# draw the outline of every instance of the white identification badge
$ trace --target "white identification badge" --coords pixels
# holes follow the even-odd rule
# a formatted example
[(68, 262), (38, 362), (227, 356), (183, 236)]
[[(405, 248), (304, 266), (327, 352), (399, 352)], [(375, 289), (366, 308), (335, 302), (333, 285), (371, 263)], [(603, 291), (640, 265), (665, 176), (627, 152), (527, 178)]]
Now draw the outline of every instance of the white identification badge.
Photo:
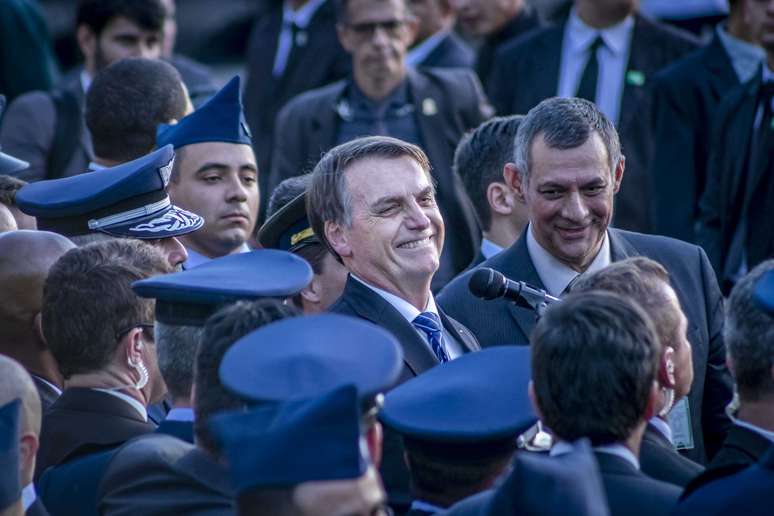
[(686, 397), (676, 403), (670, 412), (667, 417), (668, 422), (673, 434), (673, 439), (675, 446), (678, 450), (689, 449), (693, 449), (694, 447), (689, 403)]

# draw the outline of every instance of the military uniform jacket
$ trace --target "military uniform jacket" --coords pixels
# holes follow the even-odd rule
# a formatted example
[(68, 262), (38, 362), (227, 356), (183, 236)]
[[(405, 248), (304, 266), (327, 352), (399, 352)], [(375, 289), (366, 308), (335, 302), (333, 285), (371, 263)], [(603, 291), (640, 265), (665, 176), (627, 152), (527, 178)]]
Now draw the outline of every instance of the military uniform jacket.
[[(434, 286), (443, 284), (468, 266), (478, 247), (479, 233), (474, 213), (461, 181), (452, 171), (453, 155), (459, 140), (466, 131), (477, 126), (492, 113), (473, 71), (458, 69), (409, 69), (407, 76), (410, 96), (414, 104), (418, 131), (433, 169), (432, 173), (437, 183), (437, 199), (447, 229), (440, 273), (434, 279)], [(290, 101), (278, 115), (269, 186), (269, 192), (283, 180), (312, 170), (322, 154), (335, 145), (340, 117), (339, 104), (346, 93), (351, 80), (344, 80), (301, 95)]]
[[(650, 231), (650, 181), (646, 173), (652, 149), (650, 114), (652, 97), (649, 79), (654, 73), (698, 47), (695, 41), (672, 28), (654, 22), (636, 14), (626, 71), (637, 74), (623, 79), (625, 83), (621, 102), (618, 127), (626, 163), (625, 179), (616, 202), (615, 223), (617, 227), (646, 232)], [(564, 33), (564, 23), (536, 31), (505, 46), (496, 57), (487, 91), (498, 115), (525, 114), (542, 100), (556, 95), (558, 89)]]
[[(714, 273), (703, 250), (697, 246), (665, 237), (648, 235), (608, 228), (612, 262), (635, 256), (645, 256), (662, 264), (670, 274), (670, 280), (688, 320), (688, 339), (691, 343), (694, 368), (694, 383), (688, 396), (695, 448), (685, 455), (699, 463), (706, 463), (704, 450), (706, 446), (710, 455), (719, 448), (731, 423), (725, 414), (725, 407), (732, 397), (732, 381), (725, 364), (725, 348), (722, 337), (723, 301)], [(474, 297), (467, 287), (472, 271), (468, 271), (452, 281), (437, 297), (438, 303), (448, 314), (471, 330), (483, 347), (508, 344), (527, 345), (529, 336), (536, 323), (534, 312), (501, 299), (487, 301)], [(493, 268), (512, 280), (523, 281), (539, 288), (544, 288), (527, 249), (527, 234), (523, 233), (514, 245), (484, 262), (481, 266)]]

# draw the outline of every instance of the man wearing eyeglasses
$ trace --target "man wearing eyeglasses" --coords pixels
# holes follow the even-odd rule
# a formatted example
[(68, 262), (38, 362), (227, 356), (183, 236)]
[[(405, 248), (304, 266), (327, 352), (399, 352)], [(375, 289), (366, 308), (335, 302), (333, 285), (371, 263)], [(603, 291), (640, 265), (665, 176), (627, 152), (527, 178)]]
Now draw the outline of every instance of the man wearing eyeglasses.
[(445, 223), (456, 230), (447, 235), (439, 271), (433, 280), (435, 290), (469, 264), (477, 250), (478, 230), (473, 212), (460, 181), (452, 173), (452, 161), (456, 143), (465, 131), (479, 124), (492, 113), (475, 74), (467, 70), (413, 69), (406, 65), (406, 50), (413, 40), (417, 25), (403, 0), (343, 0), (338, 4), (337, 31), (341, 44), (352, 57), (353, 73), (348, 79), (303, 94), (291, 100), (279, 114), (269, 184), (270, 190), (285, 179), (310, 170), (324, 151), (358, 137), (372, 135), (391, 136), (422, 147), (430, 159), (437, 184), (437, 198)]

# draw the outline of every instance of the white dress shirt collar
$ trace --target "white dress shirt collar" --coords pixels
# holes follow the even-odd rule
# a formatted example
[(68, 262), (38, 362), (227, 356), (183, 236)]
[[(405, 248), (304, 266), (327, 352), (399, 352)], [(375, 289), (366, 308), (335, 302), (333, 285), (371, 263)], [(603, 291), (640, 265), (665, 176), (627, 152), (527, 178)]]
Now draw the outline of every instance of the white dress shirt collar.
[(115, 390), (98, 388), (96, 388), (93, 390), (104, 392), (115, 397), (124, 401), (130, 405), (141, 417), (146, 423), (148, 420), (147, 409), (143, 404), (134, 398), (128, 395)]
[(374, 286), (370, 284), (351, 273), (352, 278), (358, 281), (375, 292), (386, 301), (394, 308), (410, 323), (422, 312), (431, 312), (438, 315), (438, 311), (432, 293), (429, 293), (428, 302), (424, 310), (420, 311), (409, 302), (387, 291)]
[[(637, 469), (640, 469), (639, 461), (632, 451), (620, 443), (614, 443), (610, 444), (593, 447), (593, 451), (615, 455), (625, 460), (631, 464)], [(569, 453), (574, 450), (573, 445), (565, 441), (557, 441), (552, 447), (549, 453), (552, 456), (557, 456)]]
[(630, 15), (617, 24), (611, 26), (600, 30), (592, 27), (583, 22), (577, 14), (576, 10), (573, 8), (568, 19), (567, 38), (568, 36), (573, 53), (584, 55), (597, 36), (601, 37), (607, 49), (614, 54), (620, 57), (628, 57), (628, 53), (631, 35), (634, 25), (634, 17)]
[(34, 375), (38, 380), (42, 382), (48, 386), (52, 389), (59, 395), (63, 394), (62, 393), (62, 389), (52, 383), (44, 378), (40, 376)]
[(673, 433), (671, 428), (667, 422), (663, 419), (656, 416), (650, 419), (649, 423), (654, 426), (657, 431), (663, 436), (674, 446)]
[(23, 488), (22, 493), (22, 500), (24, 514), (28, 511), (31, 505), (36, 501), (37, 497), (34, 485), (30, 483)]
[(88, 90), (92, 81), (92, 78), (86, 70), (82, 69), (79, 76), (81, 86), (84, 93), (85, 94)]
[(443, 508), (421, 500), (413, 500), (409, 509), (414, 510), (428, 512), (432, 514), (444, 512)]
[(482, 237), (481, 246), (481, 252), (485, 259), (488, 259), (497, 254), (504, 249), (490, 240)]
[[(531, 223), (527, 235), (527, 246), (529, 255), (544, 286), (549, 294), (556, 297), (560, 296), (568, 285), (579, 273), (561, 262), (542, 247), (537, 241), (533, 233)], [(612, 260), (608, 233), (606, 232), (601, 248), (594, 259), (583, 274), (596, 272), (610, 264)]]
[(169, 421), (194, 422), (195, 418), (193, 408), (181, 407), (175, 407), (170, 410), (166, 416), (164, 420)]
[[(182, 267), (185, 269), (190, 269), (197, 266), (207, 262), (211, 260), (211, 259), (189, 248), (186, 248), (188, 258)], [(241, 253), (249, 252), (251, 251), (247, 243), (243, 243), (238, 252)]]
[(405, 61), (407, 65), (416, 67), (417, 66), (421, 66), (425, 60), (438, 46), (449, 33), (449, 30), (441, 30), (427, 38), (422, 42), (411, 49), (406, 55)]
[(742, 420), (738, 419), (733, 415), (729, 414), (731, 421), (736, 425), (747, 429), (759, 434), (774, 443), (774, 432), (765, 429), (758, 426)]

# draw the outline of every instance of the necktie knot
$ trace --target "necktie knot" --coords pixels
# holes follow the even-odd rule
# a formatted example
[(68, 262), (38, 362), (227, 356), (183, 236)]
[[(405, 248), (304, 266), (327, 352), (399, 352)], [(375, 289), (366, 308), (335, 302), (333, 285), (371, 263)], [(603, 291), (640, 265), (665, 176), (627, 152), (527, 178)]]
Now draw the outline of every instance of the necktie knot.
[(434, 353), (440, 362), (445, 362), (449, 361), (449, 357), (444, 346), (441, 322), (437, 314), (430, 312), (421, 312), (411, 323), (426, 335), (429, 343)]
[(592, 53), (596, 53), (597, 50), (601, 47), (605, 45), (604, 40), (600, 35), (597, 35), (595, 39), (592, 42), (589, 47), (589, 52)]

